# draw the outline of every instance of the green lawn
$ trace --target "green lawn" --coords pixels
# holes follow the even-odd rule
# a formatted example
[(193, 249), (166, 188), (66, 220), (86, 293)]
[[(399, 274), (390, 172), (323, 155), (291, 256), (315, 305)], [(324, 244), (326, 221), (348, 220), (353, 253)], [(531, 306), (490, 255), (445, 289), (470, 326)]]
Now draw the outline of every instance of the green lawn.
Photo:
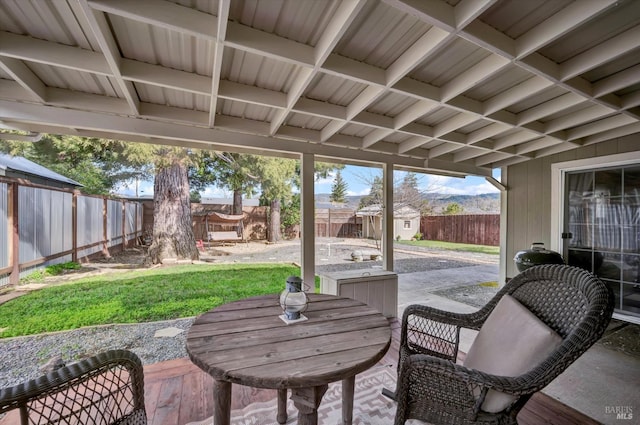
[(471, 252), (477, 252), (498, 255), (500, 248), (497, 246), (491, 246), (466, 244), (438, 241), (426, 240), (414, 241), (403, 240), (394, 242), (397, 244), (402, 245), (402, 244), (442, 250), (449, 250)]
[(235, 264), (231, 265), (188, 265), (140, 271), (126, 272), (90, 278), (83, 278), (73, 283), (47, 287), (12, 300), (0, 306), (0, 337), (7, 337), (73, 329), (84, 326), (117, 323), (135, 323), (195, 316), (221, 304), (251, 296), (282, 292), (287, 276), (300, 274), (299, 268), (293, 265), (271, 264)]

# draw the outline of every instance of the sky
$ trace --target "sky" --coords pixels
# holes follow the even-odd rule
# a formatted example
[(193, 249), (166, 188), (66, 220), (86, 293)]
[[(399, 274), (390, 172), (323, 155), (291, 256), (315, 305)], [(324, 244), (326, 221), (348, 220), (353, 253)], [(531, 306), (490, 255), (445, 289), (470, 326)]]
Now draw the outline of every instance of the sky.
[[(469, 176), (465, 178), (449, 177), (417, 173), (419, 190), (427, 193), (460, 194), (473, 195), (499, 192), (496, 188), (482, 177)], [(368, 194), (373, 178), (377, 175), (382, 176), (382, 169), (347, 165), (341, 172), (343, 178), (347, 183), (347, 195), (353, 195), (360, 196)], [(232, 198), (232, 192), (216, 187), (210, 187), (200, 194), (205, 198)], [(335, 171), (327, 178), (315, 182), (315, 193), (330, 193), (335, 175)], [(153, 197), (153, 181), (139, 181), (138, 186), (138, 197)], [(121, 187), (116, 193), (125, 196), (132, 197), (136, 196), (136, 181), (131, 181)], [(400, 181), (406, 173), (395, 171), (394, 180)], [(494, 170), (493, 177), (500, 181), (499, 170)]]

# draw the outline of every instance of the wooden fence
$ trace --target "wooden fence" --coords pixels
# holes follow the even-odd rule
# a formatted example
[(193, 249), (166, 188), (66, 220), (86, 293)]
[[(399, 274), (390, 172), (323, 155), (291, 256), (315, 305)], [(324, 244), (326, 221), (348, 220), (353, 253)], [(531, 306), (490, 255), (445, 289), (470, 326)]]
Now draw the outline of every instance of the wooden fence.
[(500, 231), (499, 227), (500, 221), (500, 214), (488, 214), (486, 215), (454, 215), (432, 216), (425, 216), (421, 218), (421, 231), (424, 240), (432, 240), (471, 244), (494, 246), (499, 246)]
[(355, 210), (349, 209), (315, 209), (315, 225), (317, 237), (360, 237), (362, 229), (362, 218), (355, 215)]
[(111, 199), (103, 197), (84, 195), (77, 191), (49, 187), (6, 178), (0, 178), (0, 287), (9, 284), (17, 284), (20, 278), (25, 276), (37, 269), (47, 265), (79, 260), (98, 254), (109, 256), (110, 251), (119, 251), (142, 235), (142, 205), (137, 202)]

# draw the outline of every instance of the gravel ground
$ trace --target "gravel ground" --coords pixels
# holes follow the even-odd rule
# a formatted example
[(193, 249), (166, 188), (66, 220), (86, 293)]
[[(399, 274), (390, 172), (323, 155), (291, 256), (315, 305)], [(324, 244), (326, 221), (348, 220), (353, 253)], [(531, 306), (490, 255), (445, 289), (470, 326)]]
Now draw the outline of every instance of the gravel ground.
[[(184, 345), (186, 333), (194, 318), (127, 325), (108, 325), (27, 337), (0, 339), (0, 389), (42, 375), (42, 367), (53, 358), (59, 356), (65, 364), (104, 350), (118, 348), (125, 348), (135, 352), (145, 364), (187, 356)], [(445, 252), (403, 246), (395, 252), (395, 270), (399, 273), (408, 273), (447, 268), (463, 267), (484, 262), (496, 262), (498, 257), (489, 255)], [(290, 262), (299, 262), (300, 254), (299, 242), (284, 242), (274, 245), (252, 243), (212, 249), (203, 257), (203, 261), (216, 263), (267, 262), (275, 261)], [(375, 245), (368, 241), (338, 240), (321, 239), (317, 241), (317, 254), (316, 262), (319, 273), (355, 269), (382, 267), (382, 261), (369, 260), (361, 262), (351, 262), (351, 252), (361, 250), (365, 255), (375, 251)], [(85, 265), (82, 272), (65, 276), (64, 281), (89, 274), (122, 271), (137, 267), (142, 261), (142, 253), (131, 250), (128, 256), (119, 256)], [(154, 338), (156, 330), (173, 327), (186, 331), (174, 337)]]

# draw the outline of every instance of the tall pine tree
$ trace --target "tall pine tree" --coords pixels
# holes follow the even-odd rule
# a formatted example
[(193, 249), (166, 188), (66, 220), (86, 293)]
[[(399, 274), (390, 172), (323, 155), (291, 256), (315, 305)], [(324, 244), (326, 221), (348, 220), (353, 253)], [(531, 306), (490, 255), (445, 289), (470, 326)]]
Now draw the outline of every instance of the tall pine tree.
[(347, 200), (345, 199), (348, 186), (346, 182), (342, 177), (341, 170), (337, 170), (336, 176), (332, 185), (332, 189), (330, 197), (331, 202), (338, 203), (343, 203)]

